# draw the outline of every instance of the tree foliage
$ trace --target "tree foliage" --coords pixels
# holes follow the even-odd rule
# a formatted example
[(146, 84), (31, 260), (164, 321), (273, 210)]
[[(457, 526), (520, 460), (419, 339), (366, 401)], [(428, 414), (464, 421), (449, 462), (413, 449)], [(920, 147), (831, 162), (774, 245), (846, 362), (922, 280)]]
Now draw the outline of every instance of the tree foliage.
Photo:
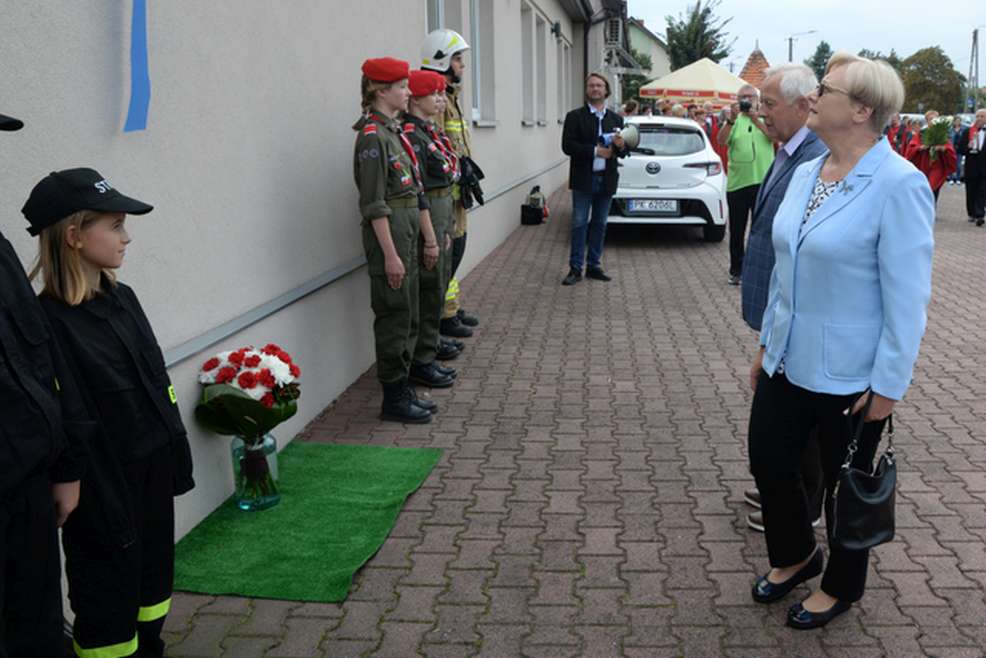
[(831, 47), (826, 41), (822, 40), (817, 47), (813, 55), (809, 58), (804, 60), (804, 64), (813, 70), (818, 80), (822, 79), (824, 75), (827, 62), (831, 58), (833, 51)]
[(733, 18), (722, 19), (716, 16), (714, 10), (720, 5), (721, 0), (696, 0), (695, 5), (676, 18), (670, 15), (666, 17), (667, 25), (667, 40), (671, 71), (673, 71), (704, 58), (717, 62), (728, 57), (735, 40), (728, 41), (728, 34), (724, 28)]
[[(625, 100), (633, 99), (638, 97), (640, 87), (648, 82), (651, 78), (646, 75), (633, 74), (621, 76), (622, 88), (622, 98)], [(653, 67), (652, 57), (635, 49), (631, 48), (631, 54), (633, 58), (638, 64), (641, 69), (649, 71)]]
[(902, 71), (903, 61), (893, 48), (888, 55), (886, 55), (879, 51), (874, 51), (867, 49), (863, 49), (859, 51), (858, 56), (870, 59), (880, 59), (885, 61), (900, 74)]
[(962, 107), (964, 78), (954, 67), (950, 59), (938, 45), (919, 50), (902, 61), (901, 73), (906, 92), (904, 110), (908, 112), (921, 112), (934, 109), (944, 114), (950, 114), (957, 111)]

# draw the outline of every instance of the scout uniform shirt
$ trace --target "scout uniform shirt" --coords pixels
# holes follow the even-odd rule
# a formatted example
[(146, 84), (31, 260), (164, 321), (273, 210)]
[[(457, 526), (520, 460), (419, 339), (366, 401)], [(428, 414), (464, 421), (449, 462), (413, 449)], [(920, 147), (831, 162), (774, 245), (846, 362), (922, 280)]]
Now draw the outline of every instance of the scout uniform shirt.
[(418, 176), (416, 159), (409, 144), (405, 145), (401, 127), (396, 120), (383, 117), (376, 113), (371, 113), (365, 120), (359, 132), (354, 153), (354, 175), (359, 194), (359, 207), (364, 223), (393, 214), (390, 201), (401, 200), (400, 205), (405, 208), (410, 200), (414, 201), (414, 208), (427, 209), (428, 205), (422, 192)]
[(0, 233), (0, 500), (4, 500), (29, 476), (48, 468), (52, 481), (67, 482), (79, 480), (85, 469), (85, 445), (97, 427), (88, 416), (83, 402), (58, 348), (53, 341), (49, 324), (26, 277), (21, 263), (9, 242)]
[(434, 124), (410, 114), (404, 116), (404, 134), (410, 142), (417, 158), (423, 186), (426, 191), (448, 187), (458, 179), (458, 159), (451, 145), (442, 140)]

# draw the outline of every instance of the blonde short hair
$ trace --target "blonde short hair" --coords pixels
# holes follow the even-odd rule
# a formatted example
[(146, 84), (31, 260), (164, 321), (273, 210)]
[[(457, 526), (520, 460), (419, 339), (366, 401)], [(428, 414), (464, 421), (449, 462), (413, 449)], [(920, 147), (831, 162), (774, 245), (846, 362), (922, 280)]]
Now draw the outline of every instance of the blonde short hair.
[[(74, 226), (79, 232), (106, 214), (90, 210), (80, 210), (64, 218), (57, 223), (42, 230), (39, 236), (39, 249), (36, 261), (29, 276), (32, 281), (40, 275), (43, 281), (42, 293), (72, 306), (78, 305), (93, 298), (99, 292), (98, 288), (94, 288), (87, 282), (79, 251), (68, 244), (67, 237), (68, 229)], [(115, 273), (111, 270), (103, 270), (104, 276), (115, 286)]]
[(687, 110), (683, 105), (675, 103), (671, 108), (672, 116), (679, 118), (687, 118)]
[(826, 75), (835, 68), (846, 67), (846, 83), (850, 98), (872, 109), (870, 126), (874, 132), (881, 133), (888, 126), (893, 115), (899, 111), (903, 105), (905, 94), (904, 86), (897, 72), (885, 61), (868, 59), (843, 51), (835, 53), (828, 61), (825, 71)]

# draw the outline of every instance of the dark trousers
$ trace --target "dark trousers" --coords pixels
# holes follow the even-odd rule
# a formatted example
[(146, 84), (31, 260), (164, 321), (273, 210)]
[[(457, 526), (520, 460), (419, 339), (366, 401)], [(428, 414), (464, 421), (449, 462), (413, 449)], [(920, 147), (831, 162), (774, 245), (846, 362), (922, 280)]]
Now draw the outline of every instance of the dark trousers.
[[(859, 395), (834, 395), (812, 392), (794, 385), (780, 372), (771, 377), (761, 372), (752, 406), (749, 435), (751, 469), (760, 492), (769, 560), (772, 567), (782, 568), (794, 565), (808, 558), (816, 548), (815, 534), (811, 526), (814, 516), (810, 508), (801, 474), (803, 454), (813, 427), (818, 427), (820, 454), (826, 489), (832, 492), (850, 440), (850, 418), (842, 413), (855, 402)], [(854, 602), (861, 598), (865, 588), (869, 551), (849, 551), (833, 548), (830, 543), (829, 558), (821, 584), (824, 592), (843, 601)], [(882, 421), (866, 424), (852, 464), (858, 468), (870, 470), (884, 425)], [(825, 505), (827, 528), (833, 527), (831, 498)]]
[(451, 269), (450, 278), (454, 277), (460, 264), (461, 264), (466, 246), (467, 233), (464, 233), (463, 235), (457, 238), (453, 238), (452, 242), (451, 259)]
[(745, 238), (749, 217), (755, 204), (760, 185), (752, 185), (727, 193), (727, 201), (729, 216), (729, 233), (730, 261), (729, 274), (740, 277), (745, 251)]
[(807, 509), (812, 520), (822, 517), (826, 491), (824, 475), (821, 459), (821, 451), (818, 426), (810, 431), (808, 441), (806, 442), (801, 464), (801, 476), (804, 486), (808, 503)]
[[(421, 266), (419, 273), (419, 318), (417, 339), (413, 355), (413, 362), (420, 364), (431, 364), (436, 358), (440, 332), (440, 322), (444, 309), (449, 278), (448, 274), (451, 249), (446, 249), (446, 244), (452, 212), (452, 196), (448, 194), (444, 196), (431, 196), (431, 219), (439, 251), (438, 260), (434, 268), (428, 270)], [(423, 249), (423, 240), (420, 246)]]
[(981, 175), (974, 177), (967, 177), (965, 186), (966, 200), (966, 204), (968, 216), (977, 219), (983, 219), (986, 215), (986, 176)]
[(171, 601), (174, 564), (174, 492), (170, 446), (165, 446), (146, 458), (124, 466), (127, 490), (118, 493), (129, 498), (137, 540), (124, 547), (109, 544), (93, 517), (99, 514), (98, 501), (86, 497), (84, 478), (79, 508), (64, 526), (63, 535), (70, 600), (75, 613), (74, 634), (75, 647), (89, 650), (108, 647), (132, 647), (140, 653), (129, 654), (119, 650), (115, 655), (163, 656), (164, 643), (160, 635)]
[(0, 658), (59, 658), (64, 655), (61, 597), (60, 560), (51, 485), (45, 472), (27, 479), (0, 504)]

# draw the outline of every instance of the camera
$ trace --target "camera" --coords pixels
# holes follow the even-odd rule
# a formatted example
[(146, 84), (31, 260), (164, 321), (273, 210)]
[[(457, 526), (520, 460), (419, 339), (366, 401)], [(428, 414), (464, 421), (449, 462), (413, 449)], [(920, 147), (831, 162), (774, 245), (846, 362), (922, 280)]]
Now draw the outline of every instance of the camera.
[(749, 112), (752, 108), (752, 102), (748, 100), (741, 100), (738, 105), (741, 112)]

